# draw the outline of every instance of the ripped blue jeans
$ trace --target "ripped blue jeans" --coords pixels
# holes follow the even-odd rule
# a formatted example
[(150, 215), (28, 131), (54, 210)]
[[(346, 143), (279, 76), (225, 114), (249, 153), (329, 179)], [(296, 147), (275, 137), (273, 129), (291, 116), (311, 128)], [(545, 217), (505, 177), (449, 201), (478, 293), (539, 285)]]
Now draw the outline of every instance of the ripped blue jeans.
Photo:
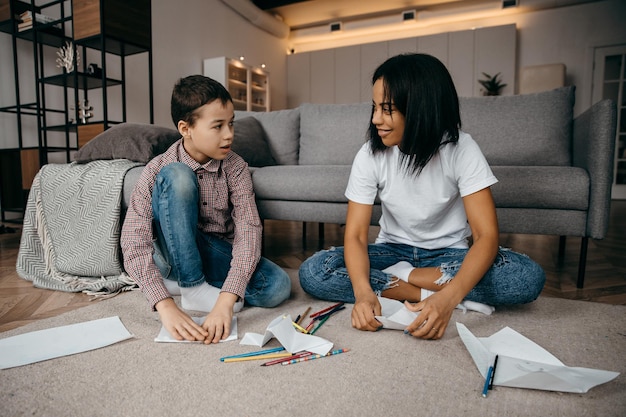
[[(526, 256), (501, 247), (493, 264), (481, 280), (467, 295), (464, 299), (491, 305), (506, 305), (527, 303), (536, 299), (542, 290), (545, 282), (545, 273), (539, 265)], [(379, 295), (393, 284), (395, 278), (381, 270), (402, 261), (407, 261), (415, 267), (438, 267), (442, 273), (442, 277), (453, 278), (458, 271), (468, 250), (449, 248), (433, 250), (420, 249), (409, 245), (384, 243), (368, 245), (370, 265), (370, 283), (375, 293)], [(344, 262), (344, 247), (335, 247), (318, 252), (301, 264), (299, 272), (300, 283), (304, 291), (317, 298), (330, 301), (354, 303), (354, 293)]]

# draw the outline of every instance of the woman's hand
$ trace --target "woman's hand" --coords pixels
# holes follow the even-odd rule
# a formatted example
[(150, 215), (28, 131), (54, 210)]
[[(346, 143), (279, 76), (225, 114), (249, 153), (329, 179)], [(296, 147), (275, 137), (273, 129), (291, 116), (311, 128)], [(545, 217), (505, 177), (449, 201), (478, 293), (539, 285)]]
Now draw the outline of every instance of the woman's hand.
[(351, 316), (352, 322), (352, 326), (360, 330), (371, 331), (376, 331), (382, 326), (381, 323), (376, 320), (375, 316), (381, 315), (381, 306), (375, 293), (372, 291), (370, 295), (360, 297), (356, 299)]
[(199, 341), (204, 341), (208, 335), (207, 331), (193, 321), (192, 318), (178, 307), (172, 298), (167, 298), (158, 302), (155, 306), (159, 314), (162, 323), (165, 328), (176, 340)]
[(437, 292), (424, 300), (414, 304), (405, 302), (405, 306), (411, 311), (420, 313), (414, 321), (406, 328), (405, 332), (419, 338), (426, 339), (439, 339), (443, 336), (448, 325), (453, 312), (457, 304), (449, 301), (451, 300), (442, 292)]

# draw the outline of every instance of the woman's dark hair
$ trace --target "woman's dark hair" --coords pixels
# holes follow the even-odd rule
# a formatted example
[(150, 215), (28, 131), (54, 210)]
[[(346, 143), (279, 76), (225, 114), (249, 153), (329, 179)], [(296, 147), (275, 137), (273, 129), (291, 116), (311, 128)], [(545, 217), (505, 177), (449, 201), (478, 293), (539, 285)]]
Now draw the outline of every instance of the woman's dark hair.
[(211, 102), (217, 99), (225, 106), (228, 102), (232, 102), (232, 97), (222, 84), (208, 77), (200, 75), (192, 75), (178, 80), (174, 87), (171, 99), (171, 115), (175, 126), (177, 126), (179, 121), (184, 121), (193, 127), (198, 117), (196, 110), (202, 106)]
[[(405, 128), (399, 148), (402, 152), (402, 162), (411, 172), (418, 174), (437, 153), (440, 147), (447, 143), (457, 143), (461, 126), (458, 96), (453, 81), (446, 67), (435, 57), (425, 54), (402, 54), (390, 58), (377, 68), (373, 75), (372, 84), (381, 78), (383, 82), (384, 102), (391, 103), (405, 118)], [(374, 154), (388, 149), (383, 143), (374, 124), (370, 122), (369, 137)]]

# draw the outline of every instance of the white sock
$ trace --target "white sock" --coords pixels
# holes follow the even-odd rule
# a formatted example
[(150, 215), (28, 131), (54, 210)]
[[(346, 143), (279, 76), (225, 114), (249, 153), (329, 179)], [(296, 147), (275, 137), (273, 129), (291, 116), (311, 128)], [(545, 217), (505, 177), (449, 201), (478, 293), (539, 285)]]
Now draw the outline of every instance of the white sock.
[(175, 296), (181, 295), (181, 290), (177, 282), (173, 280), (167, 279), (163, 279), (164, 284), (170, 295)]
[(242, 310), (242, 309), (244, 305), (244, 301), (245, 300), (241, 299), (234, 304), (233, 308), (233, 312), (236, 313)]
[(414, 268), (409, 262), (405, 261), (401, 261), (381, 271), (390, 274), (408, 283), (410, 273)]
[(489, 305), (468, 300), (464, 300), (456, 307), (461, 309), (466, 310), (474, 311), (482, 313), (486, 315), (491, 315), (495, 311), (495, 307)]
[[(467, 310), (479, 312), (487, 315), (491, 315), (495, 311), (495, 307), (489, 305), (468, 300), (465, 300), (458, 304), (456, 308), (461, 310), (465, 313)], [(422, 288), (421, 291), (421, 301), (422, 301), (431, 295), (435, 293), (435, 291), (429, 290)]]
[(435, 291), (430, 290), (423, 288), (421, 288), (421, 294), (420, 301), (422, 301), (431, 295), (435, 293)]
[[(212, 286), (205, 282), (195, 287), (180, 287), (181, 299), (181, 305), (186, 310), (190, 310), (206, 312), (210, 312), (214, 306), (221, 291), (220, 289)], [(241, 311), (244, 305), (244, 300), (242, 299), (234, 303), (233, 310), (236, 313)]]
[(184, 309), (205, 312), (210, 312), (214, 306), (220, 293), (220, 289), (212, 286), (205, 282), (195, 287), (180, 287), (181, 295), (181, 304)]

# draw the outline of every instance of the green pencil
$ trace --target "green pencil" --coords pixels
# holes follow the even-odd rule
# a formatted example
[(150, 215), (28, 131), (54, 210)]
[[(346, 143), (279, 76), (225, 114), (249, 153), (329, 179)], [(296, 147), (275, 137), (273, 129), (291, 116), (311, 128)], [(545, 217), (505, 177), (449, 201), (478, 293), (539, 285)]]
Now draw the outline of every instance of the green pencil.
[(326, 316), (320, 321), (320, 323), (309, 333), (312, 335), (321, 327), (330, 316), (330, 315)]

